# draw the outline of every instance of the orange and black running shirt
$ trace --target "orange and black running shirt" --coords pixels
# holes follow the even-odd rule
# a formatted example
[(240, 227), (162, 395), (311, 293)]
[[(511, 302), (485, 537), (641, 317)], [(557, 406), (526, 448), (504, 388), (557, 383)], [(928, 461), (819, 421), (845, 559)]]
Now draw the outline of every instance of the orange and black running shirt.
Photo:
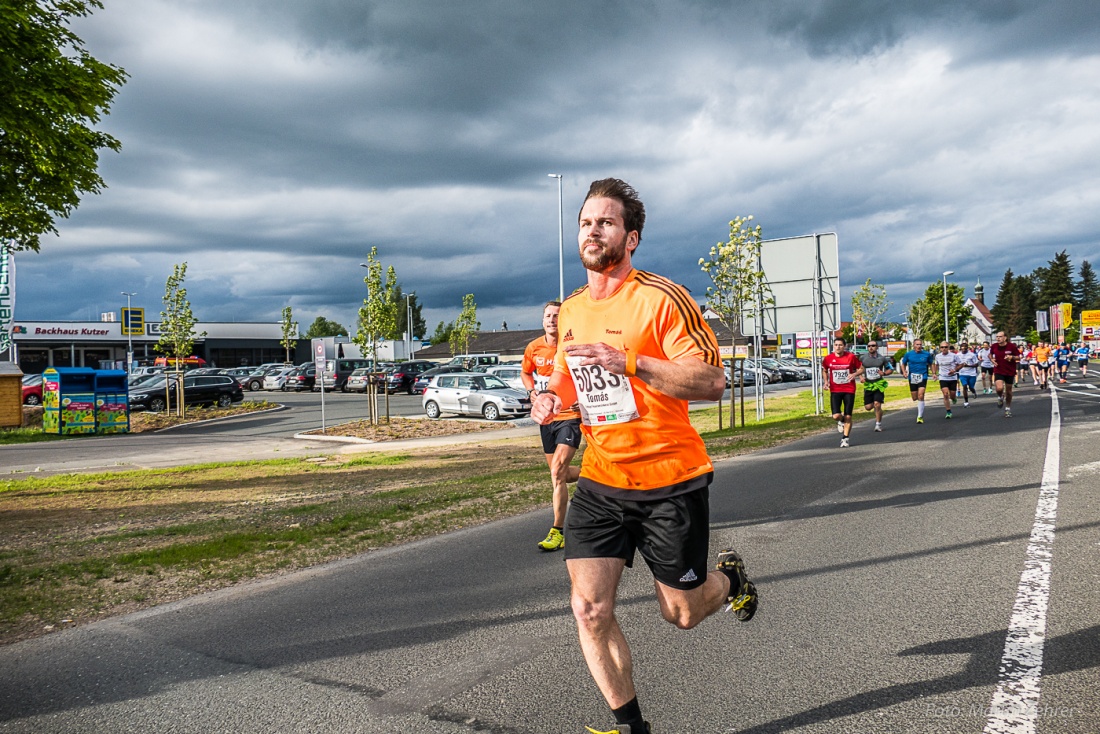
[[(639, 379), (605, 374), (607, 381), (629, 380), (638, 416), (628, 421), (608, 424), (581, 425), (587, 442), (578, 486), (604, 495), (635, 500), (671, 497), (709, 485), (713, 467), (701, 438), (689, 421), (687, 401), (666, 396)], [(682, 286), (646, 271), (633, 270), (619, 289), (605, 299), (593, 300), (587, 286), (575, 292), (563, 302), (559, 315), (559, 348), (554, 369), (572, 381), (580, 394), (582, 386), (578, 381), (591, 383), (589, 374), (573, 373), (566, 361), (565, 346), (603, 343), (620, 350), (669, 361), (692, 356), (718, 368), (721, 364), (716, 336), (704, 320), (697, 304)]]
[[(523, 373), (535, 375), (536, 390), (545, 390), (549, 379), (553, 372), (557, 347), (546, 344), (545, 337), (540, 336), (528, 344), (524, 351), (521, 368)], [(554, 419), (555, 421), (579, 419), (579, 411), (572, 409), (561, 411)]]

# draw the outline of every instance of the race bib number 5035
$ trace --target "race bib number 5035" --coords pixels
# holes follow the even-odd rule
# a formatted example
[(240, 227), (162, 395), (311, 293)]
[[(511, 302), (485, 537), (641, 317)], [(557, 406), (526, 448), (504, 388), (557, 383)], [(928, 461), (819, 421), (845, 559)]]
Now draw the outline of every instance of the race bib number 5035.
[(582, 422), (589, 426), (607, 425), (628, 422), (639, 417), (633, 390), (627, 377), (611, 373), (598, 365), (581, 365), (581, 357), (565, 357), (576, 389)]

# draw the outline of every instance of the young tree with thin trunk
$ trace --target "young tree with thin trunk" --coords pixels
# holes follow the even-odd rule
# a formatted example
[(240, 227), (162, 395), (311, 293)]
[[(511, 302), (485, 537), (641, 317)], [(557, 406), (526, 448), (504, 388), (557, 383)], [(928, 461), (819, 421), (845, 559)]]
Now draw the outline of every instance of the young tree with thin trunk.
[(878, 339), (877, 329), (879, 322), (893, 304), (887, 297), (885, 286), (880, 284), (873, 284), (868, 277), (865, 283), (854, 291), (851, 299), (853, 316), (853, 322), (857, 335), (861, 331), (870, 339)]
[[(752, 215), (735, 217), (729, 224), (729, 236), (727, 241), (718, 243), (710, 249), (709, 259), (700, 258), (699, 265), (713, 282), (707, 289), (706, 305), (732, 333), (733, 358), (730, 365), (736, 365), (736, 345), (742, 334), (744, 318), (763, 319), (762, 307), (775, 303), (760, 264), (762, 241), (762, 225), (751, 227)], [(744, 396), (742, 387), (742, 426), (744, 426)]]
[[(179, 416), (185, 416), (185, 397), (182, 376), (184, 359), (191, 356), (196, 338), (206, 336), (206, 332), (196, 333), (194, 329), (197, 322), (194, 316), (184, 283), (187, 269), (187, 262), (174, 265), (173, 273), (167, 280), (163, 301), (165, 309), (160, 312), (161, 320), (160, 329), (161, 335), (155, 349), (166, 355), (174, 365), (174, 380), (177, 390), (176, 410)], [(170, 405), (170, 399), (166, 397), (166, 404)], [(166, 384), (166, 395), (168, 390), (169, 380)]]
[(468, 353), (471, 337), (480, 329), (480, 323), (477, 319), (477, 308), (473, 294), (466, 294), (463, 298), (463, 306), (451, 332), (449, 341), (451, 356)]
[[(367, 259), (367, 275), (363, 278), (367, 288), (367, 296), (359, 310), (358, 329), (353, 341), (364, 355), (369, 355), (373, 364), (376, 360), (379, 340), (393, 331), (396, 321), (396, 311), (393, 294), (397, 284), (395, 269), (390, 265), (383, 280), (383, 267), (377, 258), (377, 247), (372, 247)], [(370, 421), (375, 425), (378, 420), (376, 404), (377, 387), (373, 368), (371, 378), (368, 382), (367, 393), (370, 399)]]
[(292, 308), (288, 305), (282, 310), (282, 338), (280, 343), (284, 347), (286, 354), (286, 363), (291, 364), (290, 351), (297, 343), (297, 324), (293, 321), (292, 312)]

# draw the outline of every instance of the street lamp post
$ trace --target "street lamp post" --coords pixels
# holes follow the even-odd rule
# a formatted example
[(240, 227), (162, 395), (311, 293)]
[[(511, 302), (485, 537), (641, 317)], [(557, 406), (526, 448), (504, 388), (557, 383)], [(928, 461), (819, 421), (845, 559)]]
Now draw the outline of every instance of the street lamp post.
[(405, 295), (406, 303), (406, 321), (408, 337), (408, 348), (407, 353), (410, 360), (413, 356), (413, 330), (411, 304), (411, 293)]
[(131, 298), (138, 294), (135, 292), (121, 292), (121, 294), (127, 297), (127, 316), (122, 319), (122, 328), (126, 331), (127, 339), (127, 353), (126, 368), (128, 377), (132, 371), (133, 354), (132, 345), (132, 337), (128, 321), (129, 315), (131, 308)]
[(548, 177), (556, 178), (558, 183), (559, 205), (559, 301), (564, 301), (564, 272), (563, 268), (564, 256), (564, 233), (563, 192), (562, 174), (548, 174)]
[(947, 289), (946, 277), (955, 273), (954, 271), (943, 271), (943, 294), (944, 306), (945, 328), (945, 340), (950, 344), (948, 321), (948, 312)]

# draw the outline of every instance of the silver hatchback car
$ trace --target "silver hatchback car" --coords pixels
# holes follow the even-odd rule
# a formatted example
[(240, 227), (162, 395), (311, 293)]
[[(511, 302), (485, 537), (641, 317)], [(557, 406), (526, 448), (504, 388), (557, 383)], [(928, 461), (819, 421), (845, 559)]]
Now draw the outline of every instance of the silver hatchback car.
[(480, 415), (489, 420), (497, 420), (502, 417), (528, 415), (531, 409), (531, 403), (525, 391), (512, 388), (495, 375), (475, 373), (452, 373), (436, 375), (423, 393), (422, 404), (426, 415), (432, 419), (439, 419), (444, 412), (465, 415)]

